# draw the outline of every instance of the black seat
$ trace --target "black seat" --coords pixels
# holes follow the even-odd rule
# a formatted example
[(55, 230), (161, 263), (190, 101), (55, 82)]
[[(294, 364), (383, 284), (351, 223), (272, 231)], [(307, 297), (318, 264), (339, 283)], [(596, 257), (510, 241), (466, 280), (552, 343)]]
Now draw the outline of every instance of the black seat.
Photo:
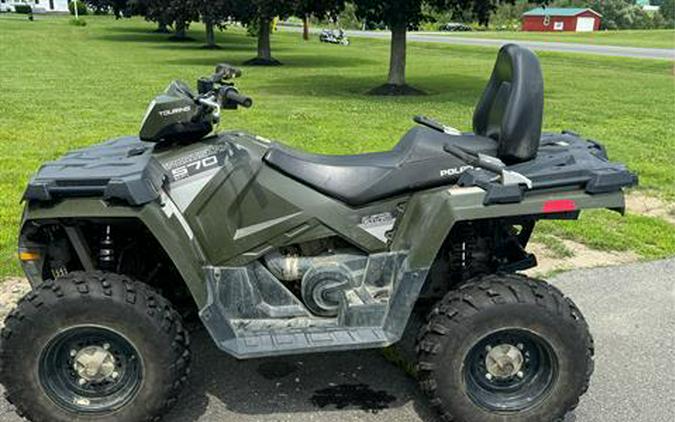
[(385, 152), (379, 152), (356, 155), (322, 155), (306, 153), (278, 144), (271, 147), (264, 158), (267, 163), (286, 174), (350, 205), (360, 205), (380, 199), (409, 191), (446, 184), (455, 183), (465, 163), (442, 150), (445, 144), (461, 145), (475, 152), (493, 155), (497, 153), (497, 142), (489, 138), (471, 135), (461, 136), (452, 136), (424, 127), (415, 127), (408, 132), (392, 150)]
[(474, 134), (450, 135), (424, 127), (416, 127), (409, 131), (391, 151), (344, 156), (309, 154), (278, 144), (271, 147), (264, 158), (266, 163), (289, 176), (348, 204), (357, 206), (391, 196), (425, 188), (454, 183), (467, 164), (442, 150), (445, 145), (451, 144), (473, 153), (481, 153), (498, 157), (508, 163), (522, 162), (535, 157), (540, 136), (543, 101), (543, 86), (538, 60), (531, 51), (512, 44), (501, 48), (493, 73), (474, 114)]

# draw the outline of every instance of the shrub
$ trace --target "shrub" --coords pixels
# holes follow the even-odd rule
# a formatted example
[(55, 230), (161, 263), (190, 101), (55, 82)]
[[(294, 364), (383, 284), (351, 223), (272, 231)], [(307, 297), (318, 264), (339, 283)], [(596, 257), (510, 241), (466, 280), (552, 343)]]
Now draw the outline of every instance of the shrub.
[(31, 14), (32, 12), (32, 8), (30, 5), (26, 4), (16, 4), (14, 7), (15, 12), (18, 14)]
[[(88, 10), (86, 5), (83, 0), (78, 0), (76, 4), (77, 4), (77, 7), (78, 15), (86, 15), (88, 14)], [(74, 11), (75, 3), (71, 0), (68, 4), (68, 8), (70, 12), (71, 16), (75, 14), (75, 9)]]
[(72, 18), (70, 21), (70, 23), (71, 25), (83, 27), (87, 25), (87, 23), (84, 19), (80, 18), (81, 19), (76, 19)]
[(675, 0), (662, 0), (661, 6), (660, 13), (664, 19), (664, 26), (670, 28), (675, 28)]

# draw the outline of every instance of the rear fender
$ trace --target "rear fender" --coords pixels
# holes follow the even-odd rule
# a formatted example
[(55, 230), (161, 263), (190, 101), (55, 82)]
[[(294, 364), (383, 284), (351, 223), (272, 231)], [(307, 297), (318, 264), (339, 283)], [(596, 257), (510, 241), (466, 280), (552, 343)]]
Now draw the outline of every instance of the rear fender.
[(519, 216), (529, 216), (545, 218), (564, 212), (574, 212), (586, 209), (603, 208), (622, 210), (626, 207), (622, 191), (590, 195), (582, 191), (577, 191), (530, 193), (520, 203), (508, 204), (484, 205), (485, 191), (477, 187), (453, 187), (422, 192), (412, 196), (397, 229), (391, 245), (392, 251), (409, 250), (408, 263), (412, 269), (428, 269), (432, 264), (451, 229), (457, 222), (464, 221)]

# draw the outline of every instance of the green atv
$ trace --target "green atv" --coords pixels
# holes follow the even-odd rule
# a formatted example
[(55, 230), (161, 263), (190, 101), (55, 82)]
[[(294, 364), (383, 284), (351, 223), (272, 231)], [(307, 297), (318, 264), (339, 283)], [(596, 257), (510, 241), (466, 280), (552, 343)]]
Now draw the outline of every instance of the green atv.
[[(0, 342), (0, 378), (10, 402), (28, 419), (41, 422), (156, 421), (176, 402), (188, 376), (190, 338), (182, 320), (197, 315), (220, 350), (241, 359), (291, 354), (381, 348), (415, 337), (420, 385), (445, 421), (556, 422), (575, 407), (588, 386), (593, 367), (593, 342), (581, 311), (554, 286), (518, 273), (538, 264), (526, 247), (538, 220), (572, 220), (591, 207), (624, 211), (623, 188), (637, 184), (637, 177), (622, 165), (609, 162), (603, 146), (571, 132), (542, 134), (543, 80), (537, 57), (527, 49), (508, 44), (500, 50), (495, 68), (475, 111), (472, 133), (462, 132), (422, 116), (391, 151), (345, 156), (311, 155), (242, 131), (213, 132), (222, 110), (253, 105), (231, 82), (240, 72), (227, 65), (219, 65), (214, 75), (199, 80), (197, 92), (176, 81), (151, 103), (138, 136), (120, 138), (77, 151), (42, 166), (25, 191), (26, 206), (20, 229), (19, 257), (33, 288), (6, 320)], [(427, 317), (418, 333), (408, 334), (417, 314)]]

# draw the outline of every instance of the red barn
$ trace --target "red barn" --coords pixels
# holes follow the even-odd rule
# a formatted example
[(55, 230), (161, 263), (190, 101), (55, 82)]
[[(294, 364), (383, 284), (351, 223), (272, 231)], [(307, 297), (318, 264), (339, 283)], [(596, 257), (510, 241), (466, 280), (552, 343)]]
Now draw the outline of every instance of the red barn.
[(601, 15), (589, 8), (549, 8), (539, 7), (531, 10), (523, 14), (522, 21), (522, 31), (565, 31), (588, 32), (599, 30), (601, 19)]

